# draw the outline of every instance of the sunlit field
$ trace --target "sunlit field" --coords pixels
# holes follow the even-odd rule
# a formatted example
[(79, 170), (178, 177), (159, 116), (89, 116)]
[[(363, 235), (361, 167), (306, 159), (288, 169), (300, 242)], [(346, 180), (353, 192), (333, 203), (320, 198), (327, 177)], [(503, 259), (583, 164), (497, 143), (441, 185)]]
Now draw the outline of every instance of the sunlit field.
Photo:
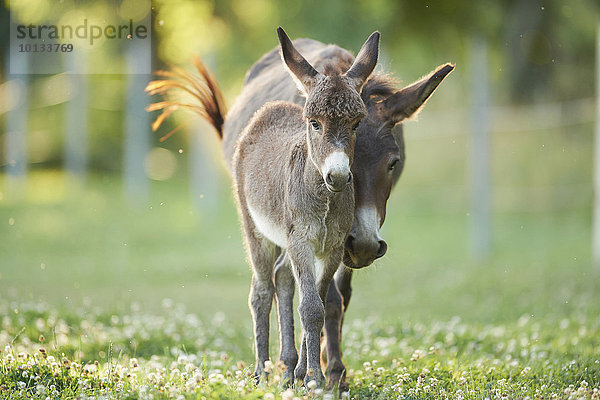
[[(121, 182), (113, 176), (91, 175), (85, 185), (73, 188), (61, 172), (32, 172), (24, 200), (1, 199), (2, 241), (0, 245), (0, 316), (0, 395), (8, 399), (135, 398), (330, 398), (339, 394), (312, 387), (280, 388), (281, 367), (277, 362), (276, 320), (272, 318), (272, 371), (269, 382), (257, 386), (249, 375), (253, 368), (251, 320), (247, 305), (250, 278), (234, 206), (226, 184), (217, 192), (218, 204), (200, 210), (192, 205), (186, 182), (180, 179), (154, 183), (148, 205), (129, 205), (123, 198)], [(589, 212), (583, 207), (557, 212), (507, 212), (501, 209), (494, 214), (494, 246), (489, 262), (476, 262), (468, 257), (468, 216), (463, 208), (465, 197), (442, 185), (435, 188), (437, 196), (417, 181), (409, 163), (405, 176), (390, 201), (384, 235), (390, 246), (388, 254), (371, 267), (355, 274), (353, 295), (344, 327), (343, 348), (350, 391), (339, 395), (357, 399), (418, 398), (550, 398), (597, 399), (600, 380), (600, 292), (598, 271), (589, 266)], [(427, 143), (415, 141), (414, 152)]]
[[(309, 1), (287, 0), (102, 0), (68, 1), (0, 1), (0, 217), (0, 400), (310, 400), (315, 399), (600, 400), (600, 266), (593, 261), (592, 240), (600, 238), (600, 227), (593, 232), (592, 221), (600, 215), (599, 152), (600, 2), (596, 0), (406, 1), (384, 0)], [(390, 104), (403, 105), (404, 88), (445, 62), (455, 66), (416, 117), (403, 121), (406, 157), (403, 173), (387, 204), (385, 223), (379, 233), (389, 246), (386, 255), (353, 275), (352, 296), (344, 318), (341, 346), (347, 386), (319, 388), (314, 380), (283, 385), (284, 365), (278, 361), (279, 337), (276, 307), (272, 307), (268, 379), (256, 382), (252, 321), (248, 305), (251, 277), (231, 185), (218, 138), (200, 107), (173, 106), (205, 97), (145, 92), (150, 81), (169, 77), (168, 69), (196, 73), (192, 59), (200, 56), (219, 84), (225, 101), (217, 109), (231, 110), (255, 62), (279, 45), (277, 27), (283, 28), (292, 39), (306, 38), (337, 45), (357, 55), (370, 33), (380, 31), (376, 74), (388, 75), (398, 96), (391, 100), (387, 89), (363, 93), (370, 113), (394, 125), (399, 114)], [(266, 78), (260, 94), (283, 94), (282, 85), (268, 69), (262, 69)], [(51, 38), (59, 26), (77, 37)], [(295, 312), (296, 345), (300, 336), (300, 321)], [(325, 74), (340, 68), (317, 63)], [(328, 48), (323, 55), (343, 54)], [(119, 39), (110, 33), (118, 25)], [(121, 27), (136, 34), (121, 35)], [(351, 74), (342, 80), (356, 83)]]
[[(152, 313), (141, 312), (137, 303), (119, 314), (102, 313), (92, 307), (85, 306), (67, 311), (58, 311), (41, 304), (4, 302), (1, 309), (4, 315), (0, 337), (3, 343), (0, 365), (0, 392), (4, 398), (81, 398), (143, 398), (254, 399), (333, 398), (338, 392), (326, 392), (309, 384), (307, 388), (285, 389), (280, 386), (282, 368), (279, 362), (266, 367), (271, 372), (269, 381), (257, 387), (251, 375), (248, 329), (241, 328), (220, 312), (209, 319), (200, 319), (180, 304), (164, 299), (161, 308)], [(361, 399), (416, 398), (466, 398), (520, 399), (525, 398), (598, 399), (598, 378), (600, 374), (598, 339), (600, 332), (598, 320), (581, 314), (555, 322), (529, 315), (504, 324), (486, 324), (464, 323), (458, 316), (444, 322), (414, 323), (395, 321), (386, 323), (376, 318), (353, 319), (347, 322), (344, 346), (351, 390), (340, 396)]]

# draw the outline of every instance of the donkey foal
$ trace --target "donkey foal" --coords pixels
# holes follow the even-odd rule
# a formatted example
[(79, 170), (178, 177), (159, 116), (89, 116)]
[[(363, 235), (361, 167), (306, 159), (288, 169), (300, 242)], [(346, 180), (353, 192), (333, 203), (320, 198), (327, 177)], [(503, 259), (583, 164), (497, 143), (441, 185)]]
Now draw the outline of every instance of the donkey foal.
[[(355, 130), (367, 111), (360, 95), (361, 88), (377, 64), (379, 32), (373, 33), (363, 46), (351, 68), (344, 75), (325, 75), (316, 71), (295, 48), (283, 30), (279, 27), (278, 32), (283, 59), (294, 79), (307, 98), (304, 108), (289, 102), (278, 101), (268, 103), (258, 111), (243, 132), (236, 146), (232, 167), (235, 193), (242, 222), (246, 245), (253, 273), (249, 304), (253, 318), (256, 353), (256, 375), (259, 379), (264, 373), (264, 362), (269, 359), (269, 318), (276, 281), (283, 343), (281, 357), (287, 369), (284, 379), (292, 382), (294, 377), (307, 381), (314, 380), (322, 387), (324, 380), (320, 365), (320, 336), (324, 322), (324, 302), (330, 282), (342, 260), (345, 238), (352, 225), (354, 210), (354, 193), (350, 168), (354, 155)], [(293, 278), (299, 286), (299, 314), (303, 330), (299, 360), (293, 340), (293, 321), (290, 315), (281, 314), (292, 314)], [(283, 248), (292, 267), (273, 268)]]

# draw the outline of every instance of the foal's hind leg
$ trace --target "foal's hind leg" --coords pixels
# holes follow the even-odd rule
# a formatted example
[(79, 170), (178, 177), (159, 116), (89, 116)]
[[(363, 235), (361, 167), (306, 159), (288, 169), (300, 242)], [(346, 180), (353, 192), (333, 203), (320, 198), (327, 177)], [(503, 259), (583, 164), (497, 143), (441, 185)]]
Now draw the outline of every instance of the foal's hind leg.
[(262, 237), (256, 234), (256, 229), (251, 219), (247, 216), (243, 220), (246, 242), (253, 273), (250, 293), (249, 298), (249, 305), (253, 319), (256, 356), (255, 378), (260, 379), (265, 373), (264, 368), (264, 364), (269, 358), (269, 329), (270, 313), (275, 289), (272, 278), (273, 272), (273, 265), (277, 257), (278, 249), (273, 243)]
[(293, 299), (295, 290), (295, 283), (289, 262), (284, 251), (277, 260), (275, 266), (275, 286), (278, 309), (280, 338), (280, 359), (284, 364), (286, 368), (283, 378), (283, 384), (288, 385), (294, 382), (294, 370), (298, 360), (298, 356), (295, 343)]

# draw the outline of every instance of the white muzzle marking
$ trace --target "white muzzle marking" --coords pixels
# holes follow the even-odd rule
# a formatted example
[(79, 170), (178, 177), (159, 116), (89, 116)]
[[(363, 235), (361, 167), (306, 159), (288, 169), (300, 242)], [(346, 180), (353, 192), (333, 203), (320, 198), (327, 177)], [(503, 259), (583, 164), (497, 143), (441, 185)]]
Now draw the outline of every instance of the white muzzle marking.
[(374, 207), (360, 207), (356, 210), (355, 215), (358, 221), (357, 227), (358, 225), (359, 229), (355, 232), (356, 238), (359, 242), (363, 237), (372, 238), (376, 241), (382, 240), (379, 234), (380, 221), (380, 217), (376, 208)]
[(326, 177), (329, 172), (333, 175), (342, 175), (340, 174), (348, 175), (350, 172), (350, 166), (349, 159), (346, 153), (342, 151), (335, 151), (326, 157), (322, 166), (321, 170), (324, 177)]

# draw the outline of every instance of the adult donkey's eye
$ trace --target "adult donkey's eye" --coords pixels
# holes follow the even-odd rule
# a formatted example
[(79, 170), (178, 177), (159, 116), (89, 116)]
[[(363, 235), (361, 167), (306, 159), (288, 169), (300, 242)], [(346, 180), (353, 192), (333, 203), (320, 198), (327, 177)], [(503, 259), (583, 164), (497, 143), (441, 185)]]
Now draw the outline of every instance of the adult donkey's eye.
[(315, 120), (310, 120), (309, 122), (314, 130), (317, 131), (321, 129), (321, 126), (319, 122)]
[(395, 159), (389, 164), (389, 168), (388, 166), (389, 171), (392, 171), (397, 167), (400, 160), (399, 159)]

